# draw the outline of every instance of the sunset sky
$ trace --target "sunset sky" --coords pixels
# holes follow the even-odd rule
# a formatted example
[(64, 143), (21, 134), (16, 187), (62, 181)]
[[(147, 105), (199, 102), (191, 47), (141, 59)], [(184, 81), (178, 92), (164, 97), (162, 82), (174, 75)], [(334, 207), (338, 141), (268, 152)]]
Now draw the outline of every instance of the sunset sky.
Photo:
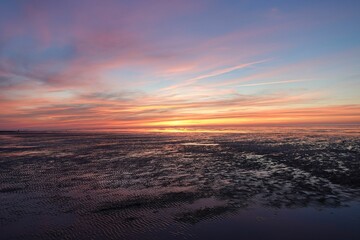
[(118, 0), (68, 0), (0, 0), (0, 130), (35, 129), (120, 129), (229, 128), (256, 126), (343, 124), (360, 124), (360, 0), (327, 1), (305, 0), (300, 1), (204, 0)]

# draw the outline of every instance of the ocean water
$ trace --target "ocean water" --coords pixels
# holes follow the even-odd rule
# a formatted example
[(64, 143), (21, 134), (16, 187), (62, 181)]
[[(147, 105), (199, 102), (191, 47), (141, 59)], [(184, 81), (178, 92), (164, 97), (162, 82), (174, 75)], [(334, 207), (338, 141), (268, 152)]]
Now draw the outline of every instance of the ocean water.
[(0, 132), (0, 239), (248, 239), (360, 239), (360, 128), (291, 129), (277, 128), (228, 133), (151, 133), (143, 134), (91, 132)]

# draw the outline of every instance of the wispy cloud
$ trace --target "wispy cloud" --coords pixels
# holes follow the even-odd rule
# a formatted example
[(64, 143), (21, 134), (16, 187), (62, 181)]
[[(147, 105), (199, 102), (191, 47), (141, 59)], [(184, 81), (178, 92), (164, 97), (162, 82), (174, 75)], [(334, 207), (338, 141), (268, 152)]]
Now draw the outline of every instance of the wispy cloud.
[(304, 82), (312, 80), (310, 79), (294, 79), (292, 80), (277, 81), (271, 82), (254, 83), (246, 84), (241, 84), (236, 86), (240, 87), (244, 87), (259, 86), (266, 85), (283, 84), (293, 83), (300, 82)]
[(258, 61), (241, 64), (234, 66), (221, 69), (213, 71), (209, 73), (203, 74), (189, 79), (184, 81), (181, 83), (164, 88), (160, 89), (160, 91), (166, 91), (172, 89), (174, 89), (190, 85), (195, 83), (200, 80), (215, 77), (228, 73), (241, 69), (252, 66), (258, 64), (268, 61), (269, 60), (260, 60), (262, 61)]

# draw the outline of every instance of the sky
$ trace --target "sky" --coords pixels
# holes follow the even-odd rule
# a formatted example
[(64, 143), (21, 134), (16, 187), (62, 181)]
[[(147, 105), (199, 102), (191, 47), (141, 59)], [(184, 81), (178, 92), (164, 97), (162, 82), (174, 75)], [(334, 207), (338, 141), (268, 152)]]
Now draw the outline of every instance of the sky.
[(253, 0), (79, 0), (0, 0), (0, 130), (117, 129), (121, 130), (192, 129), (210, 128), (215, 129), (243, 128), (251, 126), (327, 125), (360, 124), (360, 1), (274, 0), (259, 1)]

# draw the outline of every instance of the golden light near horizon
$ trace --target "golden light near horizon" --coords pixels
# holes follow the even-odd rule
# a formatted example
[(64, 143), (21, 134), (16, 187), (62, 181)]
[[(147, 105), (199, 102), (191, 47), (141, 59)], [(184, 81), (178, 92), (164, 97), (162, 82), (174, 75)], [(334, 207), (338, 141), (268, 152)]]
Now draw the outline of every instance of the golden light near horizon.
[(245, 124), (267, 123), (276, 122), (280, 123), (283, 122), (287, 122), (290, 120), (295, 120), (291, 118), (267, 118), (259, 120), (260, 119), (252, 118), (223, 118), (221, 119), (205, 119), (193, 120), (189, 119), (185, 120), (171, 120), (155, 122), (147, 123), (146, 122), (145, 126), (160, 127), (184, 127), (189, 126), (193, 127), (200, 126), (224, 126), (229, 125), (231, 126)]

